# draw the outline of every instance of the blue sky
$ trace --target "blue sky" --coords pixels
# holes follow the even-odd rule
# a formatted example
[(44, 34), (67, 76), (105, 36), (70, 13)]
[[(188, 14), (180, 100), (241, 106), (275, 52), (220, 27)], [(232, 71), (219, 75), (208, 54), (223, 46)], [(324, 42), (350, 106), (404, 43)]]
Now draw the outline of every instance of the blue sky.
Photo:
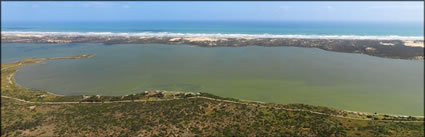
[(424, 2), (2, 2), (2, 21), (102, 21), (111, 20), (120, 21), (143, 20), (230, 20), (235, 21), (239, 20), (264, 21), (389, 21), (424, 22)]

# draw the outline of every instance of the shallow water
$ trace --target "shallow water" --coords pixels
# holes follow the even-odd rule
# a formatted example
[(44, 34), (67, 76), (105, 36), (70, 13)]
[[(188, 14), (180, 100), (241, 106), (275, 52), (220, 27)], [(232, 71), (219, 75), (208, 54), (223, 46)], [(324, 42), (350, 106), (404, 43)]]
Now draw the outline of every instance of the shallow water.
[(330, 52), (312, 48), (280, 47), (264, 47), (254, 46), (233, 48), (227, 47), (207, 48), (188, 46), (146, 44), (142, 45), (120, 45), (106, 46), (102, 44), (2, 44), (2, 63), (11, 62), (30, 57), (56, 57), (86, 54), (97, 54), (94, 58), (86, 59), (51, 61), (46, 64), (23, 67), (16, 77), (17, 82), (24, 87), (46, 90), (59, 94), (70, 95), (90, 94), (115, 95), (122, 95), (156, 89), (169, 90), (180, 90), (198, 92), (207, 92), (226, 97), (277, 103), (301, 103), (326, 106), (350, 110), (370, 112), (416, 115), (423, 115), (424, 60), (418, 61), (380, 58), (365, 55)]

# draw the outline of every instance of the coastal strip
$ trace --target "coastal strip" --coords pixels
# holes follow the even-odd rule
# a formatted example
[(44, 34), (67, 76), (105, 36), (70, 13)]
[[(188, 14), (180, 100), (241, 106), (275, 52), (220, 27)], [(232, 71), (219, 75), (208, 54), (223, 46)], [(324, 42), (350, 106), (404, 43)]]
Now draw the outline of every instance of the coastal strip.
[(38, 32), (29, 33), (19, 32), (2, 32), (2, 43), (103, 43), (108, 45), (121, 44), (158, 44), (181, 45), (192, 45), (202, 47), (234, 47), (253, 46), (276, 47), (286, 47), (284, 46), (311, 48), (317, 48), (329, 51), (349, 53), (354, 53), (387, 58), (397, 59), (424, 60), (424, 40), (415, 38), (416, 39), (378, 38), (369, 38), (323, 37), (314, 37), (310, 38), (304, 37), (286, 37), (254, 36), (243, 36), (224, 35), (228, 37), (209, 35), (180, 35), (141, 35), (90, 33), (60, 33)]
[[(128, 100), (114, 101), (92, 102), (35, 102), (27, 101), (25, 100), (12, 97), (4, 96), (0, 96), (3, 98), (11, 99), (25, 103), (34, 104), (56, 105), (73, 104), (94, 104), (123, 103), (144, 102), (151, 102), (166, 101), (170, 101), (186, 99), (205, 99), (220, 102), (234, 103), (235, 104), (250, 105), (257, 106), (262, 108), (266, 108), (270, 107), (264, 104), (260, 104), (249, 102), (234, 101), (230, 100), (217, 99), (208, 97), (200, 96), (196, 96), (184, 98), (162, 99), (159, 98), (154, 100), (149, 100), (145, 99), (139, 100)], [(363, 117), (352, 117), (344, 115), (344, 113), (340, 113), (336, 115), (332, 114), (314, 111), (310, 110), (302, 109), (295, 109), (280, 107), (273, 107), (273, 109), (275, 109), (296, 112), (306, 112), (319, 115), (323, 115), (333, 117), (356, 120), (377, 121), (387, 122), (390, 121), (395, 122), (393, 121), (400, 122), (424, 122), (423, 120), (423, 116), (407, 116), (393, 115), (389, 115), (386, 117), (402, 118), (406, 117), (407, 118), (409, 117), (422, 118), (422, 120), (396, 120), (392, 119), (386, 120), (376, 120), (372, 118), (368, 118), (367, 116), (371, 116), (374, 114), (367, 114)], [(355, 111), (349, 111), (350, 113)], [(378, 117), (376, 114), (374, 117)], [(380, 114), (378, 115), (382, 115), (384, 114)]]

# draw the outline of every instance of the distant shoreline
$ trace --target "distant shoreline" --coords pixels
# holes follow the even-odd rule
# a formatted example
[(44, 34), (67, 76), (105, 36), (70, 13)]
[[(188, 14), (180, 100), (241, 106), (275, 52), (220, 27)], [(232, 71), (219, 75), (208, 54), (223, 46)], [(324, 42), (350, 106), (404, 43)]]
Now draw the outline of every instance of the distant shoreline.
[[(420, 60), (424, 60), (424, 40), (416, 40), (412, 39), (408, 40), (398, 39), (349, 39), (353, 37), (341, 37), (341, 39), (331, 37), (311, 38), (297, 37), (297, 35), (285, 35), (288, 36), (294, 36), (292, 37), (270, 37), (267, 35), (255, 35), (259, 37), (254, 37), (250, 35), (236, 35), (226, 34), (221, 36), (230, 36), (228, 37), (216, 37), (213, 35), (174, 35), (169, 35), (162, 33), (137, 33), (142, 35), (129, 35), (125, 33), (81, 33), (59, 32), (55, 33), (43, 32), (2, 32), (1, 43), (101, 43), (109, 45), (118, 44), (158, 44), (181, 45), (191, 45), (203, 47), (238, 47), (249, 46), (280, 47), (289, 46), (294, 47), (317, 48), (329, 51), (364, 54), (373, 56), (396, 59)], [(152, 34), (159, 34), (157, 35), (150, 35)]]
[(146, 37), (203, 37), (226, 38), (277, 38), (300, 39), (321, 39), (354, 40), (416, 40), (423, 41), (425, 36), (412, 36), (390, 35), (339, 35), (333, 34), (335, 35), (326, 35), (304, 34), (270, 34), (266, 33), (262, 34), (254, 34), (232, 33), (189, 33), (167, 32), (63, 32), (41, 31), (2, 31), (1, 34), (12, 35), (46, 35), (53, 36), (57, 35), (86, 36), (123, 36)]

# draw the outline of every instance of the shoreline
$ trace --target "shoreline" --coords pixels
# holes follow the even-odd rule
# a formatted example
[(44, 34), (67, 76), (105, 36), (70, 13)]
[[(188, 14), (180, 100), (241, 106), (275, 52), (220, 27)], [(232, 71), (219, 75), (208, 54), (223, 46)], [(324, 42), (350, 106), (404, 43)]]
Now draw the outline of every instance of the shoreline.
[(389, 40), (420, 41), (424, 41), (424, 36), (415, 36), (393, 35), (339, 35), (335, 34), (331, 35), (306, 34), (273, 34), (265, 33), (261, 34), (237, 33), (191, 33), (169, 32), (66, 32), (32, 31), (1, 31), (2, 35), (32, 36), (38, 37), (49, 36), (101, 36), (112, 37), (116, 36), (145, 37), (184, 37), (189, 38), (187, 37), (222, 38), (242, 38), (246, 39), (265, 38), (276, 38), (299, 39), (322, 39), (337, 40), (341, 39), (350, 40)]
[(129, 35), (89, 34), (85, 35), (79, 34), (57, 34), (41, 33), (37, 34), (19, 33), (9, 33), (2, 32), (1, 43), (102, 43), (107, 45), (122, 44), (157, 44), (180, 45), (192, 45), (202, 47), (240, 47), (249, 46), (280, 47), (293, 47), (316, 48), (328, 51), (363, 54), (380, 57), (396, 59), (419, 60), (424, 60), (424, 40), (391, 40), (369, 39), (325, 39), (315, 38), (311, 39), (307, 38), (278, 38), (256, 37), (226, 37), (184, 36), (171, 36), (167, 35), (159, 36), (145, 36)]
[(2, 95), (16, 94), (16, 90), (20, 91), (17, 96), (20, 96), (22, 100), (23, 99), (33, 99), (37, 97), (38, 96), (44, 96), (52, 98), (57, 97), (63, 97), (66, 95), (61, 95), (45, 91), (43, 91), (35, 89), (28, 89), (21, 86), (15, 81), (14, 77), (19, 70), (20, 67), (22, 66), (36, 64), (43, 64), (47, 63), (44, 61), (55, 60), (77, 59), (90, 58), (96, 56), (95, 54), (87, 54), (89, 55), (84, 54), (84, 55), (75, 56), (61, 57), (38, 58), (37, 59), (33, 58), (29, 58), (14, 62), (6, 64), (1, 64), (1, 69), (2, 73), (1, 77), (2, 81), (1, 91)]

